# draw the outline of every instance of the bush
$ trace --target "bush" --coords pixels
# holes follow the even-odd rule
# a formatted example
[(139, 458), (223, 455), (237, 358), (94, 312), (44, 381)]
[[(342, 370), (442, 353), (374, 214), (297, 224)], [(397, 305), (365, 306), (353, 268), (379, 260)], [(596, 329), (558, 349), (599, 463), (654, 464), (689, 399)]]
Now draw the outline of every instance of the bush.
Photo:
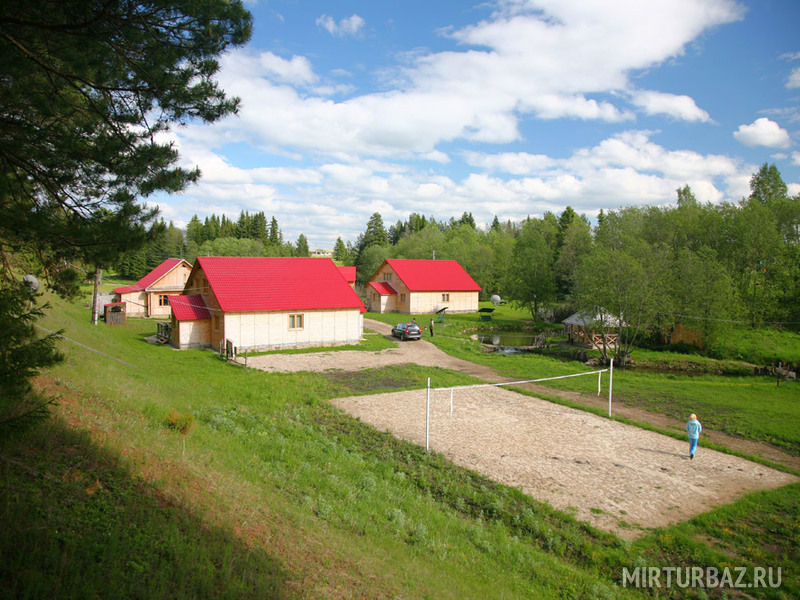
[(188, 434), (194, 426), (194, 416), (190, 413), (182, 414), (173, 408), (168, 412), (166, 419), (166, 424), (168, 428), (179, 432), (184, 435)]

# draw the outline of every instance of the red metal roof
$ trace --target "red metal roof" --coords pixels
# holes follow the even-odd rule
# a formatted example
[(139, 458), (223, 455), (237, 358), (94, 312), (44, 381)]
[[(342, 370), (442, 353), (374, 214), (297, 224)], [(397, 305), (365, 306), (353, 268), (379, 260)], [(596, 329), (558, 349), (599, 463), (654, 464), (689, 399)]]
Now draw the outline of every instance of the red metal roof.
[(118, 294), (136, 291), (143, 291), (161, 279), (173, 269), (184, 261), (184, 259), (174, 258), (168, 258), (155, 268), (143, 277), (137, 283), (113, 289), (113, 291)]
[(371, 281), (368, 285), (377, 291), (381, 295), (392, 295), (397, 293), (395, 289), (388, 283), (383, 281)]
[(362, 312), (366, 311), (359, 297), (347, 282), (331, 259), (327, 258), (279, 257), (198, 257), (195, 268), (201, 268), (220, 307), (225, 312), (274, 311), (321, 309), (357, 308)]
[(126, 286), (113, 289), (114, 293), (120, 294), (137, 291), (142, 291), (143, 288), (139, 287), (138, 283), (132, 284)]
[(356, 267), (352, 266), (338, 266), (338, 268), (348, 283), (355, 283), (357, 275)]
[(480, 291), (481, 288), (456, 260), (424, 260), (388, 259), (384, 261), (389, 265), (410, 291)]
[(201, 295), (198, 294), (194, 295), (174, 295), (168, 296), (171, 309), (177, 321), (206, 319), (210, 319), (211, 315)]

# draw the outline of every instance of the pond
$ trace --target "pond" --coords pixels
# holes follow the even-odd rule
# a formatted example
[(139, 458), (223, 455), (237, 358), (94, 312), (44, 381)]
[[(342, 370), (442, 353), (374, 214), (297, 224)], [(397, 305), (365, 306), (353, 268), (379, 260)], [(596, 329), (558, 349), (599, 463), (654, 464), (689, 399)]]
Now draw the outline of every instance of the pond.
[(481, 343), (492, 347), (495, 352), (506, 354), (510, 354), (522, 352), (529, 352), (534, 347), (540, 347), (543, 341), (541, 334), (537, 335), (531, 333), (517, 332), (486, 332), (477, 335), (478, 339)]
[(515, 332), (490, 332), (478, 334), (478, 338), (481, 343), (495, 346), (512, 347), (532, 346), (536, 344), (537, 335), (529, 333)]

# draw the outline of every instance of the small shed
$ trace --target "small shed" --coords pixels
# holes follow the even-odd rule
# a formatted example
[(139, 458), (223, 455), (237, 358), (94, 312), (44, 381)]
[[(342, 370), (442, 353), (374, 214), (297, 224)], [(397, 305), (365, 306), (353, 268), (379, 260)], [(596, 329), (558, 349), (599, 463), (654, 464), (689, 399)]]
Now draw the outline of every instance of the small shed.
[(171, 325), (168, 332), (171, 345), (180, 349), (184, 349), (205, 347), (210, 346), (211, 314), (203, 299), (202, 295), (198, 294), (184, 295), (170, 296), (170, 305), (172, 309)]
[(103, 316), (104, 320), (107, 325), (116, 325), (125, 324), (126, 320), (126, 302), (113, 302), (104, 304)]

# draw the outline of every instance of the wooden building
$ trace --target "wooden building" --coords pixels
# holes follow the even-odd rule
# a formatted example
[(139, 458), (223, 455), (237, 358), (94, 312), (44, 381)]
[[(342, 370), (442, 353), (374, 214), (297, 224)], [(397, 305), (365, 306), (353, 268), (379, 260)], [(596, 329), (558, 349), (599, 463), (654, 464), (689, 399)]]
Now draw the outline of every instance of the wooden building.
[(326, 346), (359, 343), (363, 333), (363, 304), (331, 259), (318, 258), (252, 257), (198, 257), (181, 296), (170, 300), (175, 305), (170, 340), (178, 348), (209, 346), (216, 350), (232, 345), (237, 352), (313, 346)]
[(179, 294), (184, 288), (193, 266), (184, 259), (171, 258), (166, 260), (134, 284), (114, 289), (115, 302), (126, 302), (126, 313), (128, 317), (169, 318), (171, 314), (168, 297), (175, 294)]
[(411, 314), (423, 314), (434, 313), (444, 309), (451, 313), (477, 312), (478, 306), (480, 287), (456, 260), (422, 260), (386, 259), (369, 281), (367, 287), (367, 298), (369, 310), (377, 313), (396, 312)]

